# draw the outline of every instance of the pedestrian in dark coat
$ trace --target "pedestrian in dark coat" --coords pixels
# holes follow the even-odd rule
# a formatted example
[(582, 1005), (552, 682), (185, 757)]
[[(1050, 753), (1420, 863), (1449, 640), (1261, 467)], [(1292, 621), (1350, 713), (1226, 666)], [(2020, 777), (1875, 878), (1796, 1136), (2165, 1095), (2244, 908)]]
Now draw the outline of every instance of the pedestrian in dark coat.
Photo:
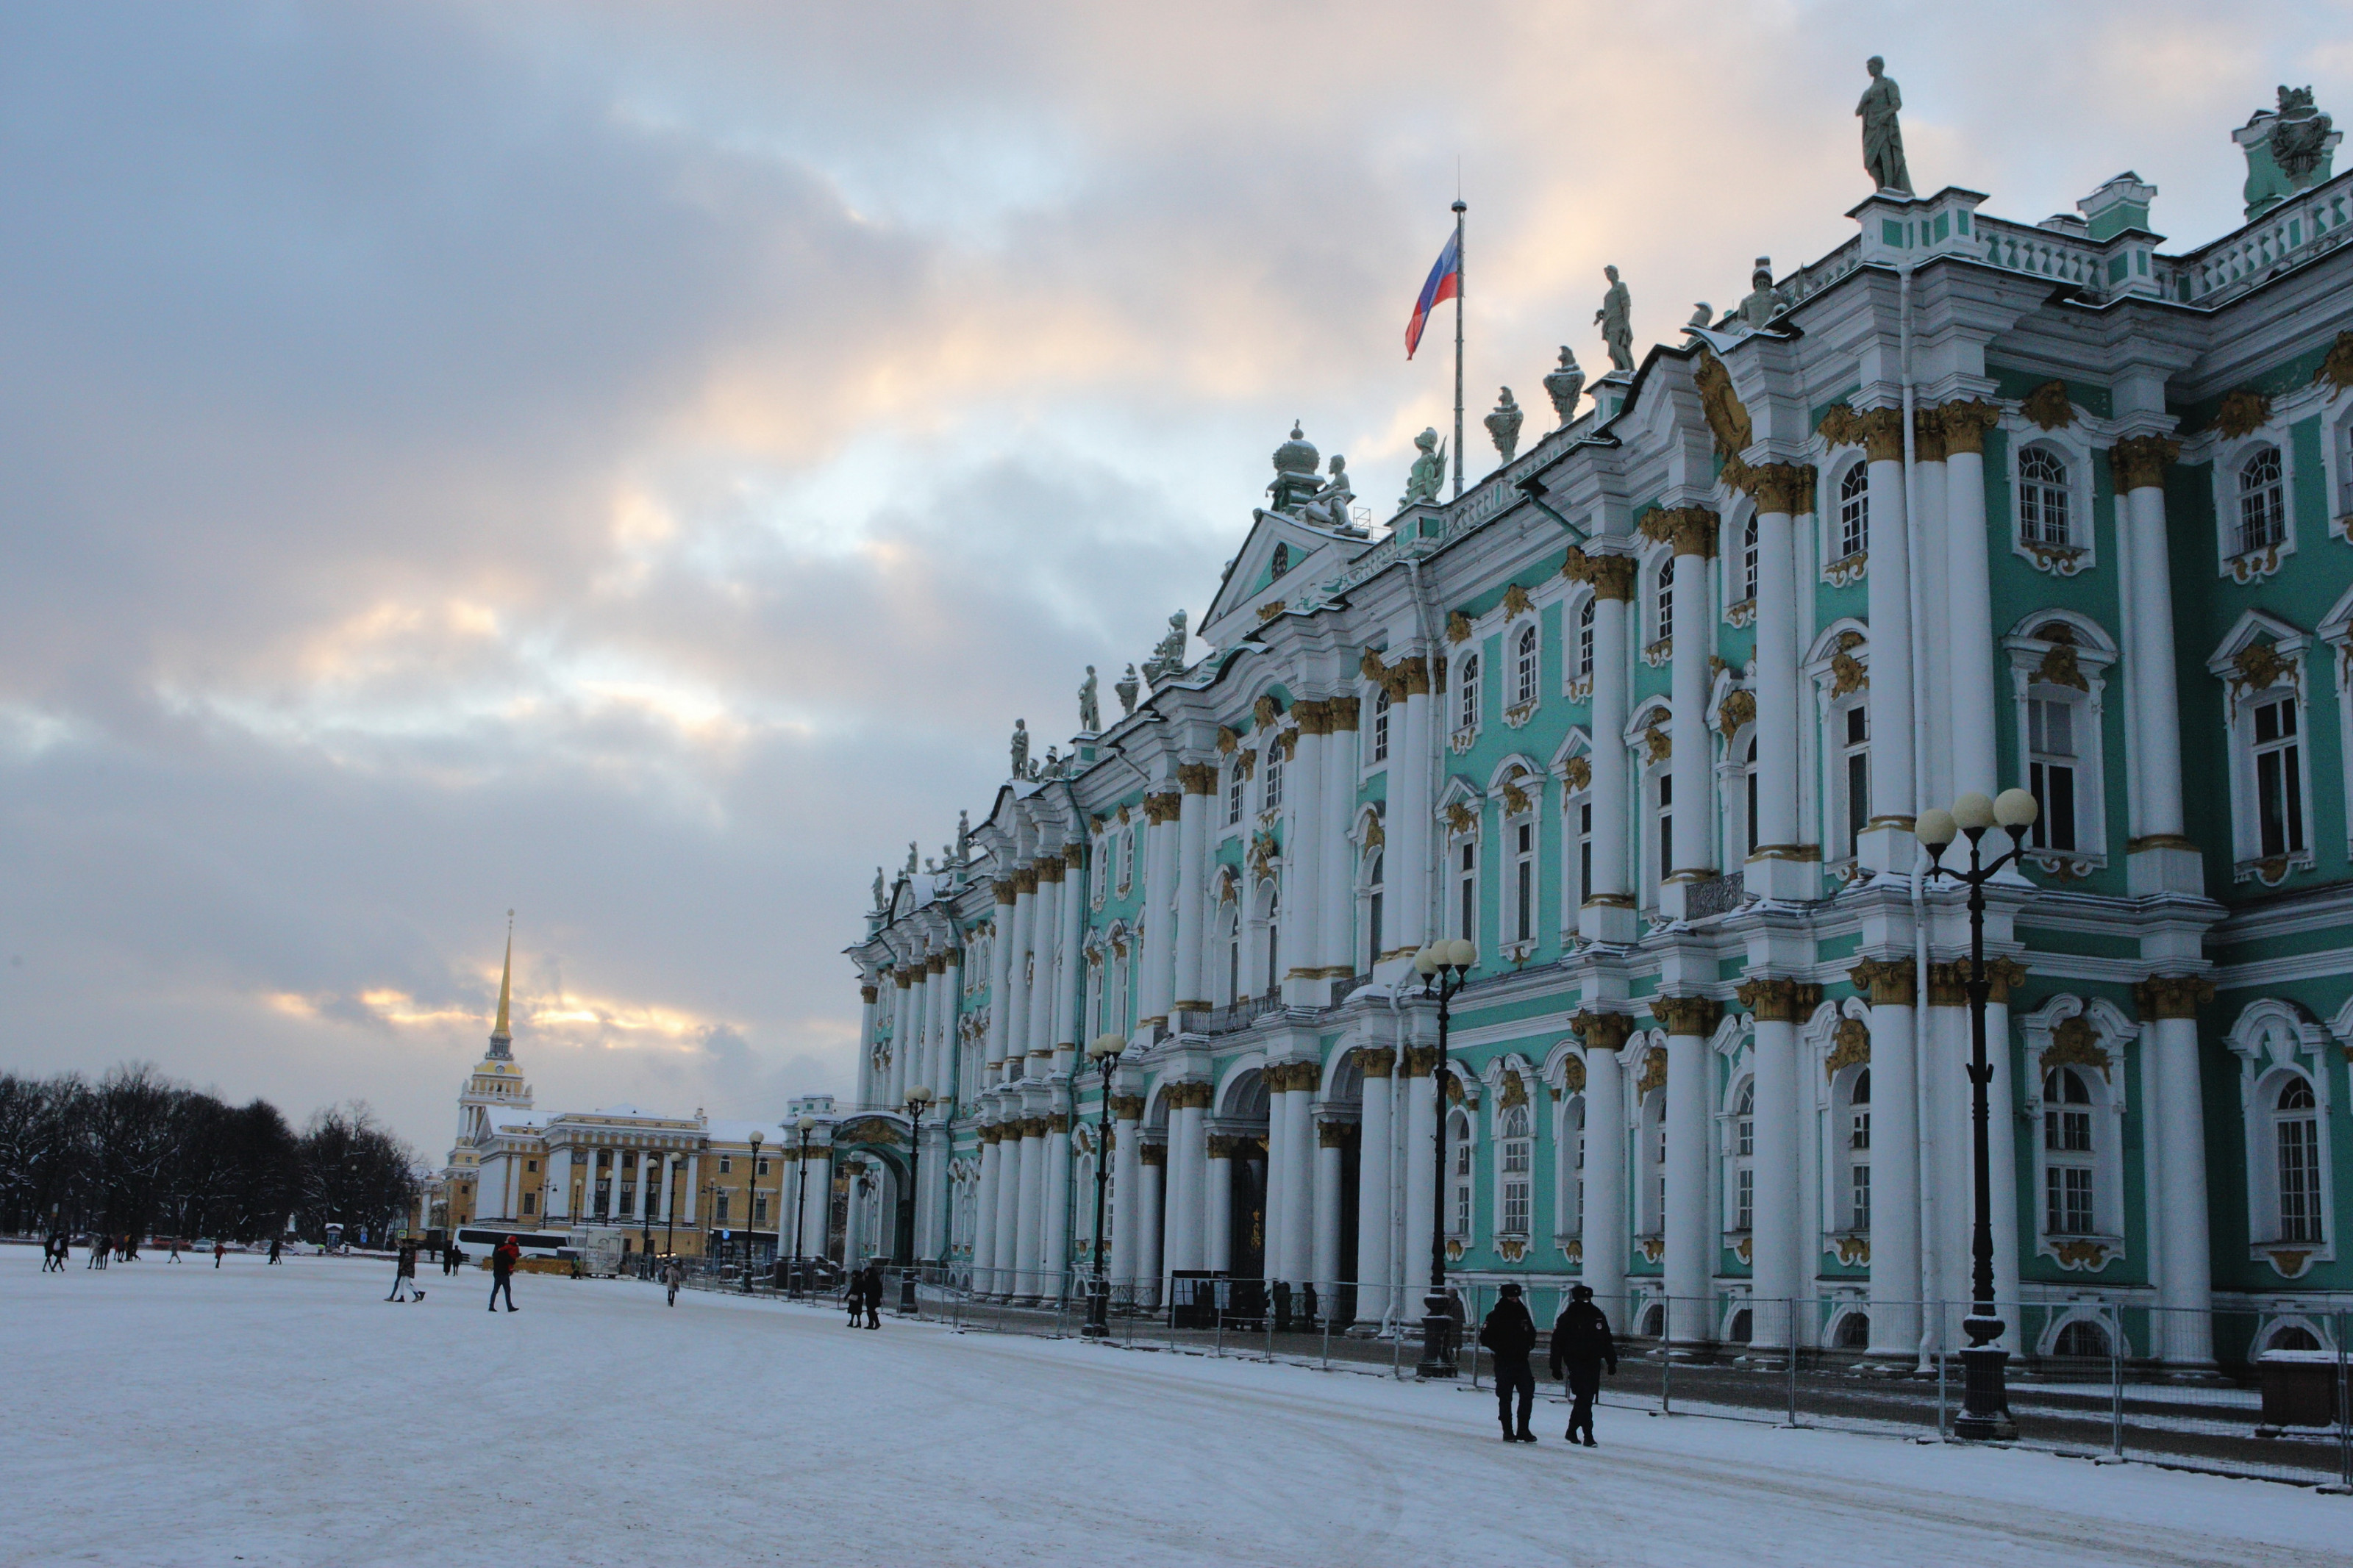
[(269, 1265), (278, 1265), (281, 1262), (282, 1238), (273, 1237), (270, 1243), (267, 1261)]
[(496, 1311), (501, 1291), (505, 1296), (507, 1311), (517, 1311), (512, 1292), (512, 1276), (521, 1254), (518, 1239), (511, 1235), (491, 1254), (493, 1282), (488, 1310)]
[(1613, 1335), (1603, 1312), (1594, 1304), (1592, 1289), (1581, 1284), (1572, 1287), (1570, 1301), (1556, 1321), (1551, 1342), (1550, 1363), (1553, 1375), (1565, 1379), (1574, 1402), (1566, 1438), (1577, 1443), (1580, 1428), (1584, 1446), (1596, 1447), (1593, 1430), (1593, 1405), (1599, 1391), (1600, 1371), (1605, 1363), (1611, 1376), (1618, 1371)]
[(171, 1239), (166, 1263), (177, 1264), (182, 1261), (181, 1254), (182, 1249), (179, 1238), (175, 1237)]
[(871, 1330), (879, 1330), (879, 1309), (883, 1294), (882, 1264), (878, 1258), (870, 1260), (864, 1276), (863, 1303), (867, 1319), (866, 1327)]
[(421, 1299), (422, 1292), (416, 1289), (414, 1283), (417, 1269), (417, 1244), (412, 1240), (403, 1240), (396, 1250), (395, 1282), (392, 1293), (386, 1298), (387, 1301), (401, 1300), (405, 1289), (409, 1293), (408, 1300)]
[(848, 1326), (854, 1329), (860, 1327), (865, 1294), (865, 1277), (862, 1270), (853, 1270), (849, 1274), (844, 1291), (844, 1299), (848, 1312)]
[[(1535, 1325), (1523, 1300), (1518, 1283), (1507, 1282), (1500, 1287), (1498, 1302), (1484, 1320), (1479, 1341), (1493, 1356), (1499, 1415), (1504, 1442), (1536, 1442), (1529, 1426), (1535, 1382), (1528, 1359), (1538, 1339)], [(1516, 1425), (1513, 1406), (1514, 1394), (1517, 1399)]]

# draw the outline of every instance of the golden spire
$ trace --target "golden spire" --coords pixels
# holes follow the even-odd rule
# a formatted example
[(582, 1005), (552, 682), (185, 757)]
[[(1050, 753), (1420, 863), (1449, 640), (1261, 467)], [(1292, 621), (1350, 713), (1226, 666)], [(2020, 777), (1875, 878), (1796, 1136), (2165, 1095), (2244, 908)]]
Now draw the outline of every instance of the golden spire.
[(510, 922), (495, 1024), (491, 1037), (491, 1056), (502, 1058), (509, 1055), (508, 1047), (511, 1041), (510, 1011), (513, 912), (512, 909), (508, 912)]

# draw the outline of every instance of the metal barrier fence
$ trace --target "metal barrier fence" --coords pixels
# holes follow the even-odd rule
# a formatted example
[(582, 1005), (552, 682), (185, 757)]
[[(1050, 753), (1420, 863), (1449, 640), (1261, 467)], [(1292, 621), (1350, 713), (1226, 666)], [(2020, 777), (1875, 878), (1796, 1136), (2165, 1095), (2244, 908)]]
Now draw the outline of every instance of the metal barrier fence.
[[(2079, 1300), (2005, 1305), (2008, 1404), (2021, 1445), (2092, 1459), (2122, 1460), (2353, 1490), (2353, 1311), (2173, 1310)], [(1868, 1303), (1851, 1300), (1675, 1299), (1638, 1293), (1618, 1331), (1619, 1370), (1603, 1381), (1600, 1406), (1948, 1441), (1961, 1405), (1964, 1303)], [(1108, 1289), (1100, 1337), (1125, 1348), (1414, 1376), (1422, 1355), (1421, 1296), (1363, 1302), (1355, 1285), (1182, 1277), (1140, 1292)], [(1090, 1277), (1076, 1269), (1066, 1275), (920, 1266), (913, 1316), (956, 1330), (1079, 1338), (1088, 1331)], [(1493, 1357), (1479, 1342), (1480, 1326), (1499, 1300), (1496, 1282), (1468, 1282), (1454, 1289), (1462, 1311), (1455, 1345), (1458, 1374), (1475, 1386), (1492, 1386)], [(1530, 1286), (1524, 1298), (1538, 1330), (1532, 1361), (1542, 1386), (1548, 1370), (1550, 1326), (1567, 1298), (1565, 1284)], [(905, 1269), (886, 1268), (883, 1310), (900, 1311)]]

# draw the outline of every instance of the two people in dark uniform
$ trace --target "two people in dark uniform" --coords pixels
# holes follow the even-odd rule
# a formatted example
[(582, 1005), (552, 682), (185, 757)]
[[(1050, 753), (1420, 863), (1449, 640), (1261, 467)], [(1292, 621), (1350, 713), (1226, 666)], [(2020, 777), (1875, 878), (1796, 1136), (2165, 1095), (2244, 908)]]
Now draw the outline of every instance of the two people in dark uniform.
[[(1618, 1369), (1614, 1340), (1605, 1315), (1594, 1303), (1592, 1289), (1580, 1283), (1571, 1289), (1570, 1300), (1555, 1322), (1550, 1341), (1550, 1372), (1567, 1383), (1574, 1403), (1566, 1438), (1594, 1447), (1593, 1405), (1604, 1365), (1613, 1376)], [(1530, 1425), (1535, 1381), (1529, 1360), (1537, 1342), (1537, 1331), (1516, 1283), (1505, 1282), (1500, 1289), (1500, 1300), (1483, 1321), (1479, 1341), (1494, 1357), (1499, 1420), (1504, 1442), (1536, 1442)]]

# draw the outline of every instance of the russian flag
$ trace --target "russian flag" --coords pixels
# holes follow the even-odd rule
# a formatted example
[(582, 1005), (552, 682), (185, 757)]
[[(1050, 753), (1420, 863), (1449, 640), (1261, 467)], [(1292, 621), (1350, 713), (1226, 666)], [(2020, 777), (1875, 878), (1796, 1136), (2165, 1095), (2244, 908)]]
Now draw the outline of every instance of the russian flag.
[(1409, 360), (1412, 358), (1420, 340), (1430, 312), (1441, 303), (1459, 295), (1461, 282), (1458, 236), (1451, 234), (1417, 300), (1405, 336)]

